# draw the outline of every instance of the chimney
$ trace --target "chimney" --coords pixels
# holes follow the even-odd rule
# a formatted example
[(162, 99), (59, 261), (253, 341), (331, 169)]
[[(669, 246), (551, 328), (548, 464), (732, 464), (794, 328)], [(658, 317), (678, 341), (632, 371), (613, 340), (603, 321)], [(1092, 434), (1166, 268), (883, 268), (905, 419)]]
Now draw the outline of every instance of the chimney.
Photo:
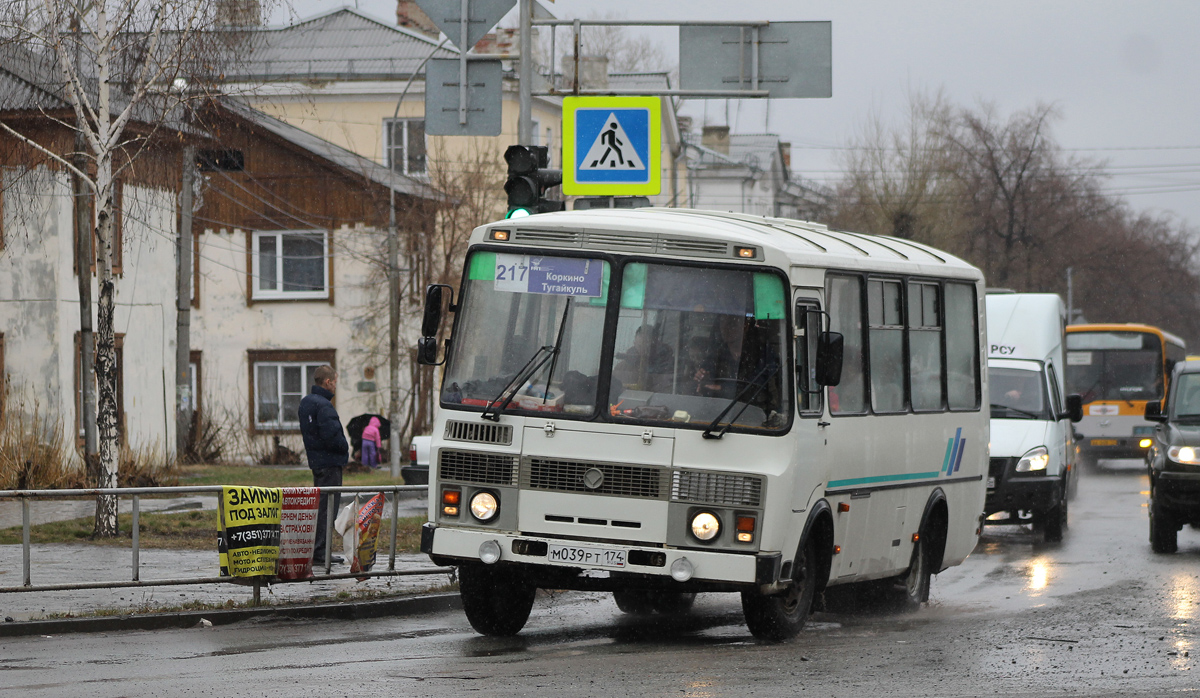
[(783, 166), (786, 171), (790, 171), (791, 159), (791, 146), (790, 142), (786, 142), (780, 141), (779, 148)]
[(693, 120), (691, 116), (684, 116), (680, 115), (677, 119), (678, 128), (681, 134), (686, 137), (692, 131)]
[(701, 145), (717, 152), (728, 155), (730, 142), (729, 133), (729, 126), (707, 125), (703, 127)]
[(414, 0), (398, 0), (396, 15), (398, 26), (419, 32), (435, 39), (439, 36), (440, 31)]
[(215, 25), (223, 27), (256, 27), (262, 25), (262, 14), (259, 0), (217, 0), (215, 11)]

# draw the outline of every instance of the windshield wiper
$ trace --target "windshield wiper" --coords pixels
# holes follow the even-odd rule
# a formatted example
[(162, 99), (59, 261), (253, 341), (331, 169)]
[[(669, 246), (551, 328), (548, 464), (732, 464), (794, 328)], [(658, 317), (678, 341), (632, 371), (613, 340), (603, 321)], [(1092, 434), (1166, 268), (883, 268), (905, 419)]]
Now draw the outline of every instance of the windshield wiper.
[[(750, 401), (767, 385), (767, 380), (778, 371), (778, 365), (769, 365), (764, 367), (731, 399), (729, 403), (708, 426), (701, 436), (706, 439), (720, 439), (750, 405)], [(728, 412), (741, 401), (745, 396), (745, 402), (740, 410), (718, 431), (714, 431), (723, 420)], [(753, 393), (747, 394), (753, 387)]]
[(480, 418), (498, 422), (501, 414), (516, 395), (516, 386), (520, 386), (531, 376), (554, 356), (555, 346), (541, 346), (533, 355), (522, 368), (485, 407)]
[(1042, 416), (1036, 413), (1010, 406), (997, 403), (991, 403), (990, 405), (991, 409), (1001, 409), (1018, 413), (1033, 419), (1038, 419)]
[[(499, 394), (489, 402), (482, 413), (481, 418), (497, 422), (500, 416), (515, 396), (518, 388), (526, 380), (535, 374), (543, 366), (552, 359), (556, 361), (561, 348), (565, 332), (565, 323), (572, 299), (568, 297), (557, 333), (556, 343), (552, 346), (543, 346), (538, 349), (525, 365), (502, 389)], [(551, 363), (550, 375), (547, 379), (545, 395), (549, 395), (549, 386), (554, 371), (555, 363)]]

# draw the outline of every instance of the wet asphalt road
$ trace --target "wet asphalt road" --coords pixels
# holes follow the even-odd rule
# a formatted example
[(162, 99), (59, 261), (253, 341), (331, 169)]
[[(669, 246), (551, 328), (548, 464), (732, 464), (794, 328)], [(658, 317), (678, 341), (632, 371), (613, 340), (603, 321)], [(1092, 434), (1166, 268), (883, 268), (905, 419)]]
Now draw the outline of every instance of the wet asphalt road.
[(1146, 476), (1131, 465), (1118, 472), (1083, 474), (1064, 544), (1044, 544), (1026, 527), (989, 528), (967, 563), (935, 577), (931, 604), (913, 614), (841, 609), (817, 613), (800, 637), (779, 645), (759, 643), (747, 633), (735, 595), (701, 595), (691, 615), (677, 620), (623, 617), (608, 595), (573, 593), (541, 594), (527, 628), (516, 639), (475, 636), (461, 613), (364, 621), (269, 621), (193, 630), (0, 639), (0, 688), (22, 696), (267, 696), (461, 696), (758, 696), (1163, 695), (1200, 692), (1200, 650), (1196, 628), (1200, 607), (1200, 531), (1183, 530), (1178, 554), (1154, 556), (1147, 541)]

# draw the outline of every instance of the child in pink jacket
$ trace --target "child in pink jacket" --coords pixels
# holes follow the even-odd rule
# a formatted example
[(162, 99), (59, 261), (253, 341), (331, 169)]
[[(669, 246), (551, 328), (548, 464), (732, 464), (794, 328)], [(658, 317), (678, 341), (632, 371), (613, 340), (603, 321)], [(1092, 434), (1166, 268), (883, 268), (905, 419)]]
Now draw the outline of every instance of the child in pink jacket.
[(374, 468), (378, 467), (380, 460), (381, 438), (380, 431), (381, 421), (376, 417), (371, 417), (367, 426), (363, 429), (362, 436), (361, 461), (363, 465), (370, 468)]

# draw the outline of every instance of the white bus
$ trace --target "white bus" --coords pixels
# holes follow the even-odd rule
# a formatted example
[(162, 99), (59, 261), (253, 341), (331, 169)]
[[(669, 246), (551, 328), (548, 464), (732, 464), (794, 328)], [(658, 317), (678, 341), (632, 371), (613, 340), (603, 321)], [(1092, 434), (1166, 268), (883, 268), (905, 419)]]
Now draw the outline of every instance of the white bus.
[[(828, 586), (877, 580), (902, 603), (915, 606), (928, 599), (930, 575), (962, 561), (977, 542), (984, 505), (989, 413), (980, 409), (986, 385), (982, 276), (979, 270), (945, 253), (906, 240), (840, 232), (793, 220), (675, 209), (604, 210), (539, 215), (484, 225), (473, 232), (446, 352), (431, 458), (429, 521), (420, 544), (436, 563), (458, 566), (463, 609), (475, 630), (490, 635), (515, 635), (527, 622), (537, 588), (612, 591), (619, 609), (629, 613), (683, 612), (698, 592), (740, 592), (747, 625), (756, 637), (779, 640), (801, 630), (816, 594)], [(444, 286), (428, 291), (420, 360), (436, 363)]]

